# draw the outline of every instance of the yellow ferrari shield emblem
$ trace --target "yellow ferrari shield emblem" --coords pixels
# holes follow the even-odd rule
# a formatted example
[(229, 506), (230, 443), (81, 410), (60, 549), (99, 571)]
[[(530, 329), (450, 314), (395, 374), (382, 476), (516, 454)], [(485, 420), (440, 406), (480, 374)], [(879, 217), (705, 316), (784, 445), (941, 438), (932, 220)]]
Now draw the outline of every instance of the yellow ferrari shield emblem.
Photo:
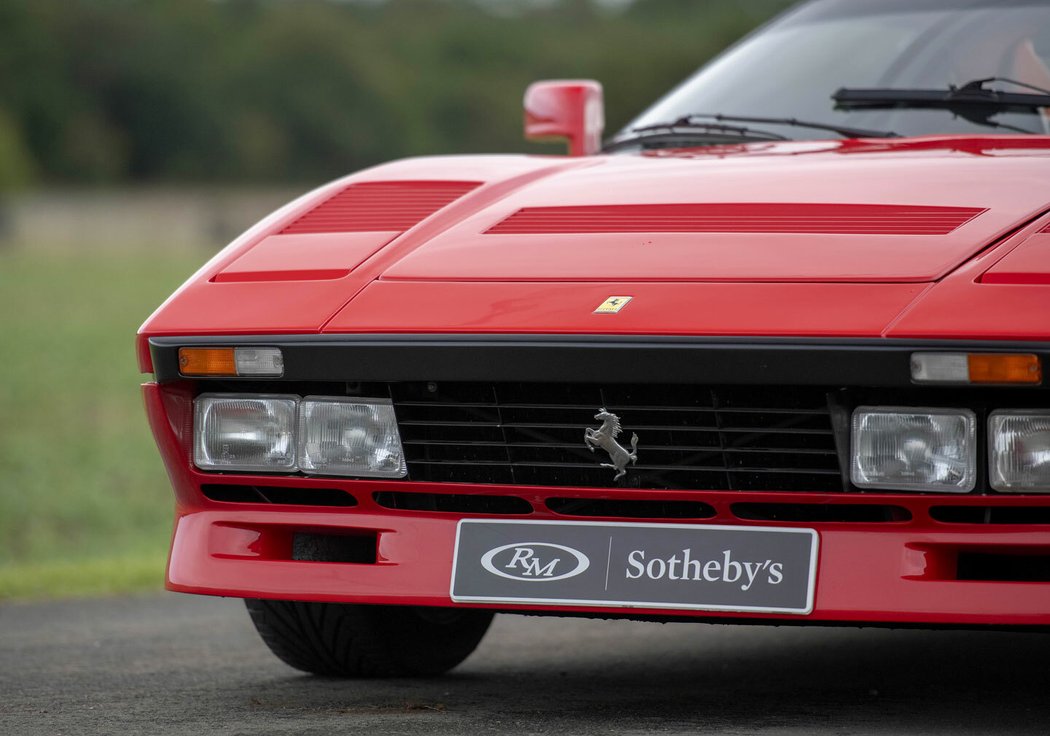
[(594, 311), (595, 314), (615, 314), (622, 310), (631, 300), (632, 296), (610, 296), (600, 305)]

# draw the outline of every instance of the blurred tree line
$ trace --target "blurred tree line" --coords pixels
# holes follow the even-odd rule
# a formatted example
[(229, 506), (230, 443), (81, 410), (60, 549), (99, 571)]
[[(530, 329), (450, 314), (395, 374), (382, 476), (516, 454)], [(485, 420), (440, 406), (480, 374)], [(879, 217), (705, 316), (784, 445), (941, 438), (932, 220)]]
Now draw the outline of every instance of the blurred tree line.
[(430, 153), (556, 150), (527, 145), (521, 138), (521, 95), (527, 83), (540, 78), (597, 77), (606, 87), (608, 132), (614, 131), (712, 55), (788, 4), (788, 0), (638, 0), (615, 6), (584, 0), (143, 0), (0, 0), (0, 190), (25, 183), (220, 182), (317, 181), (395, 157)]

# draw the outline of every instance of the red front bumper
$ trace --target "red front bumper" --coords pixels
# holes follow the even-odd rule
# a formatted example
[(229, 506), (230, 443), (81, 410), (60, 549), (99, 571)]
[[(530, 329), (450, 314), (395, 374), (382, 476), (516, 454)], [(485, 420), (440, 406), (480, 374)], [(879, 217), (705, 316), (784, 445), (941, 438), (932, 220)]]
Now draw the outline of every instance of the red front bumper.
[[(177, 496), (177, 518), (167, 576), (170, 590), (224, 596), (385, 604), (451, 606), (449, 590), (456, 525), (462, 514), (389, 510), (376, 503), (372, 494), (382, 491), (500, 495), (509, 494), (527, 499), (536, 510), (527, 518), (553, 520), (572, 518), (549, 511), (544, 501), (549, 497), (638, 498), (640, 492), (604, 490), (354, 481), (309, 478), (203, 474), (192, 467), (189, 455), (189, 396), (146, 383), (143, 391), (150, 422)], [(695, 523), (802, 527), (817, 530), (820, 540), (814, 610), (806, 616), (714, 612), (680, 612), (682, 616), (727, 619), (753, 618), (853, 622), (1003, 625), (1050, 625), (1050, 583), (1002, 579), (958, 579), (960, 553), (1045, 560), (1050, 567), (1050, 526), (1033, 524), (976, 524), (939, 522), (930, 515), (934, 506), (999, 506), (1050, 507), (1050, 497), (935, 496), (912, 494), (845, 494), (661, 491), (662, 500), (699, 500), (716, 508), (716, 517)], [(884, 504), (908, 510), (907, 521), (790, 523), (746, 520), (735, 514), (732, 505), (746, 502), (789, 504)], [(354, 496), (357, 506), (337, 509), (214, 502), (202, 495), (201, 484), (216, 482), (341, 490)], [(292, 560), (292, 538), (296, 533), (369, 535), (376, 539), (376, 560), (367, 564)], [(619, 609), (529, 604), (515, 610), (615, 613)], [(668, 616), (667, 610), (630, 609), (632, 615)]]

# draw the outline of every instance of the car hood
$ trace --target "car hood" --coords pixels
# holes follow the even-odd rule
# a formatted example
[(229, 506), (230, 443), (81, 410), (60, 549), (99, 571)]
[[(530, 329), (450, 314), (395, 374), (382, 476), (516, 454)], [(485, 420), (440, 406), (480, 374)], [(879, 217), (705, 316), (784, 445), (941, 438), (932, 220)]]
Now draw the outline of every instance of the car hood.
[(388, 267), (383, 279), (502, 281), (596, 281), (611, 280), (777, 282), (928, 282), (942, 277), (1004, 234), (1044, 210), (1050, 198), (1050, 173), (1041, 157), (978, 156), (957, 151), (896, 149), (885, 146), (858, 150), (835, 144), (796, 143), (657, 156), (609, 155), (535, 181), (471, 215)]
[[(446, 332), (653, 333), (764, 335), (881, 335), (963, 265), (980, 261), (1050, 209), (1050, 138), (985, 136), (832, 142), (789, 142), (582, 158), (495, 156), (408, 159), (361, 172), (316, 190), (270, 216), (216, 256), (146, 321), (141, 334), (261, 334), (339, 332)], [(611, 296), (633, 297), (617, 315), (594, 314), (595, 307)]]

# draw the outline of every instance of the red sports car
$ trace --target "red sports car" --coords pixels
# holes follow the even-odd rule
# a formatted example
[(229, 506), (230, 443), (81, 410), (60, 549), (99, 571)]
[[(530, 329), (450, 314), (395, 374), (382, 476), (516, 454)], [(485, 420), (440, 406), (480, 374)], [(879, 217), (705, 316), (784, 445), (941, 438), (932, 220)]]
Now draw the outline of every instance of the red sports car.
[(1050, 625), (1050, 400), (1043, 367), (1050, 348), (1050, 2), (817, 0), (797, 7), (725, 52), (603, 144), (601, 87), (589, 81), (540, 82), (525, 93), (527, 136), (569, 140), (570, 157), (495, 155), (407, 159), (355, 173), (307, 194), (263, 220), (213, 258), (144, 323), (137, 343), (149, 419), (175, 491), (178, 509), (166, 582), (170, 590), (244, 598), (264, 641), (287, 663), (311, 672), (352, 676), (438, 673), (454, 666), (476, 647), (495, 612), (728, 622), (1037, 627)]

